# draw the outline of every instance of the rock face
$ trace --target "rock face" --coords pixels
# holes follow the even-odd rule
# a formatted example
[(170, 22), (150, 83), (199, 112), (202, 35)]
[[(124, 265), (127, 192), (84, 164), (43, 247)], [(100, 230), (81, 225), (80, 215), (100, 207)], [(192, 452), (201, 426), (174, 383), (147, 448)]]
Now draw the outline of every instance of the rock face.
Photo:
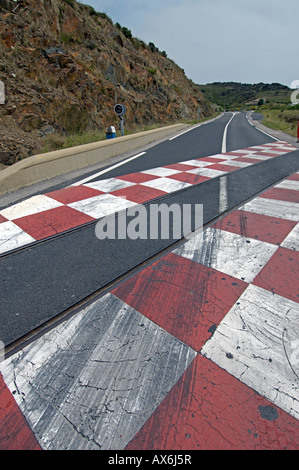
[(106, 14), (96, 12), (92, 7), (78, 3), (74, 0), (0, 0), (0, 80), (5, 84), (5, 103), (0, 106), (0, 164), (10, 164), (40, 151), (43, 145), (43, 139), (50, 134), (65, 135), (97, 130), (105, 130), (108, 125), (119, 125), (114, 109), (115, 102), (120, 102), (126, 106), (126, 129), (155, 123), (165, 124), (174, 123), (184, 119), (195, 120), (198, 116), (198, 106), (204, 116), (211, 115), (211, 110), (197, 86), (185, 76), (184, 71), (151, 43), (147, 45), (142, 41), (133, 37), (128, 29), (114, 24)]

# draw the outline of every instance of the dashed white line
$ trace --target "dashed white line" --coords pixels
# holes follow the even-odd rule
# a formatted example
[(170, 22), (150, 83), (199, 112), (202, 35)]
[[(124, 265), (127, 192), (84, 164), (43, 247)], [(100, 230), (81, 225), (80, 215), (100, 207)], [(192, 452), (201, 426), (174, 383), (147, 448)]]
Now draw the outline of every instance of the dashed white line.
[(219, 200), (219, 211), (222, 212), (226, 210), (228, 206), (227, 191), (227, 176), (223, 176), (218, 180), (220, 181)]

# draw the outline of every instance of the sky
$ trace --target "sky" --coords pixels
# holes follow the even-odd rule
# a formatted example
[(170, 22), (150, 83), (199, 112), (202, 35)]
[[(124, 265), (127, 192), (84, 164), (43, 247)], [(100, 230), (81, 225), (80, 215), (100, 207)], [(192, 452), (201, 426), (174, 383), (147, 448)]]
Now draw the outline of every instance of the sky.
[(185, 71), (186, 75), (198, 84), (231, 81), (245, 83), (279, 83), (289, 86), (299, 78), (299, 39), (298, 32), (299, 4), (298, 0), (80, 0), (80, 2), (93, 6), (98, 12), (104, 12), (114, 21), (130, 29), (133, 35), (147, 43), (152, 42)]

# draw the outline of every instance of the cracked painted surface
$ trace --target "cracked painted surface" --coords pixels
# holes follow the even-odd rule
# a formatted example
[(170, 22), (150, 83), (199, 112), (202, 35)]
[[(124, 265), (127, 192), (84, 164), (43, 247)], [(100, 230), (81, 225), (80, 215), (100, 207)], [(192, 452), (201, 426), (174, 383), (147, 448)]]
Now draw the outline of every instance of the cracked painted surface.
[[(298, 174), (293, 174), (281, 187), (226, 216), (204, 232), (126, 280), (108, 294), (0, 364), (4, 382), (0, 376), (0, 417), (5, 424), (0, 431), (0, 449), (4, 448), (83, 449), (145, 450), (248, 449), (299, 449), (299, 295), (298, 218), (296, 202), (290, 203), (297, 189), (287, 181), (298, 181)], [(57, 194), (58, 198), (78, 198), (82, 188)], [(11, 222), (0, 215), (0, 226)], [(52, 219), (47, 219), (48, 226), (57, 229)], [(84, 191), (88, 207), (90, 193)]]
[(240, 235), (213, 228), (209, 228), (174, 251), (178, 255), (185, 257), (194, 261), (235, 277), (246, 282), (251, 282), (277, 249), (274, 245), (241, 236)]
[[(297, 148), (282, 142), (277, 142), (225, 154), (218, 154), (203, 158), (186, 161), (173, 165), (155, 168), (138, 173), (91, 182), (77, 186), (72, 186), (44, 194), (37, 195), (5, 209), (0, 210), (0, 254), (11, 250), (65, 231), (132, 206), (137, 203), (143, 203), (157, 197), (187, 188), (199, 183), (256, 163), (260, 160), (268, 159), (291, 152)], [(292, 181), (283, 186), (278, 186), (277, 191), (297, 189), (296, 181)], [(262, 209), (254, 208), (248, 210), (258, 211)], [(245, 155), (251, 160), (244, 160)], [(7, 224), (8, 219), (12, 224)], [(296, 210), (294, 216), (298, 215)]]
[(246, 211), (267, 215), (273, 217), (277, 217), (289, 220), (293, 220), (297, 222), (299, 218), (299, 203), (295, 203), (286, 201), (276, 200), (260, 197), (259, 197), (245, 204), (242, 209)]
[(198, 355), (152, 416), (129, 443), (125, 450), (253, 450), (298, 449), (299, 430), (298, 421), (281, 410), (211, 361), (202, 356)]
[(293, 346), (299, 335), (299, 304), (253, 285), (249, 285), (238, 301), (222, 321), (211, 339), (206, 344), (200, 352), (231, 374), (273, 402), (295, 418), (299, 419), (299, 362), (295, 356)]
[(44, 336), (15, 356), (0, 366), (2, 374), (21, 410), (25, 415), (41, 445), (45, 449), (122, 449), (142, 426), (195, 357), (194, 351), (109, 293), (108, 295), (69, 321)]
[(5, 253), (5, 252), (35, 241), (35, 239), (25, 232), (19, 227), (9, 220), (0, 224), (0, 253)]
[(199, 352), (205, 341), (210, 337), (214, 330), (247, 286), (245, 282), (179, 256), (171, 252), (160, 260), (129, 279), (113, 291), (114, 294), (135, 309), (159, 325), (167, 331)]
[(61, 203), (45, 195), (37, 195), (19, 203), (2, 210), (1, 211), (2, 216), (9, 220), (13, 220), (18, 218), (28, 216), (40, 212), (46, 211), (62, 205)]
[(298, 251), (299, 251), (299, 222), (288, 235), (284, 240), (281, 245), (283, 247)]

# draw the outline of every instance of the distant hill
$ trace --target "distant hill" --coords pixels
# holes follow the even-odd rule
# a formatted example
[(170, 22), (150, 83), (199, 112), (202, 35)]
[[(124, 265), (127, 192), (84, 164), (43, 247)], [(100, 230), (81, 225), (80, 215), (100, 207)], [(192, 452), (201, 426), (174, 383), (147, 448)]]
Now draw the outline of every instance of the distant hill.
[(204, 85), (198, 85), (205, 98), (209, 101), (216, 104), (220, 107), (226, 109), (240, 108), (260, 104), (267, 104), (271, 105), (284, 104), (290, 104), (291, 89), (286, 86), (278, 83), (267, 84), (263, 83), (253, 84), (246, 84), (235, 82), (215, 82)]
[(104, 132), (109, 125), (119, 126), (119, 120), (113, 111), (116, 102), (126, 105), (126, 130), (133, 130), (145, 126), (170, 124), (185, 120), (197, 120), (199, 107), (204, 118), (212, 114), (212, 109), (202, 95), (198, 86), (186, 76), (183, 69), (169, 58), (165, 51), (160, 51), (151, 41), (147, 44), (141, 39), (135, 38), (128, 28), (112, 21), (105, 13), (98, 12), (92, 7), (73, 0), (0, 0), (0, 78), (5, 84), (6, 100), (4, 105), (0, 105), (0, 164), (11, 164), (30, 155), (39, 153), (43, 146), (44, 139), (90, 132)]

